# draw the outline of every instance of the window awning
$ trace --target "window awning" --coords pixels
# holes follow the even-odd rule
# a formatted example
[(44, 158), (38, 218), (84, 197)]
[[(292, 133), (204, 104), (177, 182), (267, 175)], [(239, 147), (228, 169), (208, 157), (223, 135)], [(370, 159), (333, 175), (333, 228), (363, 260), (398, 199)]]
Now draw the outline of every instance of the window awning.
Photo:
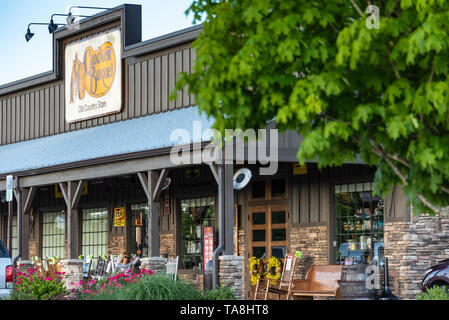
[(200, 142), (201, 138), (194, 136), (194, 123), (201, 128), (201, 134), (212, 127), (214, 121), (203, 114), (199, 114), (198, 106), (175, 110), (89, 128), (2, 146), (0, 146), (0, 175), (3, 175), (88, 160), (143, 151), (160, 149), (174, 146), (178, 141), (171, 141), (170, 134), (177, 129), (181, 129), (190, 135), (190, 143)]

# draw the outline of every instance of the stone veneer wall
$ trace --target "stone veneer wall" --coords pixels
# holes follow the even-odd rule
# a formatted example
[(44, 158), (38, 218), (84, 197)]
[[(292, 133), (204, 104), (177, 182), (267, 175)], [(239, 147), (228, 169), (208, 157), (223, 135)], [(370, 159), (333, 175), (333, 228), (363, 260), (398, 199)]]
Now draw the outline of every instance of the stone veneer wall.
[(108, 237), (108, 255), (122, 255), (126, 250), (125, 240), (125, 236), (123, 235), (111, 235), (111, 233)]
[(176, 237), (175, 233), (161, 233), (160, 236), (160, 254), (163, 255), (168, 255), (168, 258), (172, 259), (176, 257), (176, 244), (175, 246), (176, 241)]
[(70, 291), (72, 289), (79, 287), (79, 282), (83, 280), (83, 261), (76, 259), (70, 259), (66, 260), (61, 260), (61, 270), (63, 274), (63, 280), (65, 283), (66, 288)]
[(442, 260), (449, 258), (449, 216), (442, 216), (439, 221), (436, 217), (426, 215), (422, 215), (418, 217), (413, 217), (413, 222), (387, 222), (384, 227), (385, 255), (389, 261), (389, 284), (394, 294), (404, 299), (415, 299), (420, 290), (420, 285), (423, 278), (428, 267)]
[(195, 287), (200, 290), (204, 290), (204, 277), (202, 271), (200, 272), (194, 272), (193, 270), (189, 270), (189, 272), (178, 272), (178, 279), (179, 279), (183, 280), (191, 284)]
[(243, 299), (244, 295), (243, 275), (244, 271), (244, 256), (225, 255), (223, 256), (219, 256), (219, 276), (220, 286), (225, 286), (229, 287), (234, 291), (236, 296), (239, 300)]
[(39, 251), (39, 246), (38, 241), (30, 240), (29, 243), (29, 258), (32, 258), (36, 256), (40, 256)]
[(291, 228), (290, 237), (290, 252), (302, 251), (303, 255), (302, 259), (298, 262), (297, 260), (294, 276), (294, 278), (300, 279), (304, 279), (307, 272), (311, 265), (316, 264), (325, 265), (329, 264), (328, 232), (328, 227), (325, 225), (321, 226), (315, 226), (293, 227)]
[(154, 271), (156, 273), (166, 272), (166, 267), (167, 259), (163, 257), (145, 257), (140, 260), (141, 263), (140, 268)]

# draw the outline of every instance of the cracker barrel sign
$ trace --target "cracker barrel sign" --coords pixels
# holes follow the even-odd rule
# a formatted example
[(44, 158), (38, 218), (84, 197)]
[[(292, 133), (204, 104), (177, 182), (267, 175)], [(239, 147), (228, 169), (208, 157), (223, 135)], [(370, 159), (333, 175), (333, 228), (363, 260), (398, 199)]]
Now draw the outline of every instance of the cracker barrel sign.
[(69, 123), (119, 112), (121, 111), (122, 102), (121, 39), (119, 29), (109, 32), (93, 36), (67, 45), (65, 51), (65, 79), (66, 121)]

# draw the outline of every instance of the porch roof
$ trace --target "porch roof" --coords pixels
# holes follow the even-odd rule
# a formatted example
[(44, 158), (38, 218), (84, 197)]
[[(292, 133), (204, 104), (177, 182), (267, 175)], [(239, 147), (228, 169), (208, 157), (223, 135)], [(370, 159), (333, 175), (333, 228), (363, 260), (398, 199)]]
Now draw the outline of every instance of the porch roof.
[(100, 158), (143, 151), (160, 149), (174, 146), (177, 142), (170, 139), (170, 134), (177, 129), (187, 130), (191, 139), (188, 143), (200, 142), (193, 133), (195, 120), (201, 124), (201, 134), (212, 127), (213, 119), (208, 119), (206, 115), (200, 115), (197, 106), (190, 107), (112, 123), (21, 142), (7, 145), (0, 146), (0, 175), (14, 173)]

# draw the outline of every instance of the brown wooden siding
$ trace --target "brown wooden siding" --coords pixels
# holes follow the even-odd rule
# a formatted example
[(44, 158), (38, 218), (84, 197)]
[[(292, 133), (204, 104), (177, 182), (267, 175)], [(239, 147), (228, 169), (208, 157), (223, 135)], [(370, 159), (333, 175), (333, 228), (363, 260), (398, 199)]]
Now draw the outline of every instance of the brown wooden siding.
[(123, 72), (125, 78), (123, 82), (124, 90), (123, 107), (120, 113), (69, 124), (65, 122), (65, 96), (64, 81), (59, 81), (12, 95), (0, 97), (0, 144), (4, 145), (37, 138), (133, 118), (193, 105), (194, 101), (193, 96), (188, 94), (187, 89), (181, 92), (176, 101), (169, 101), (169, 96), (174, 87), (177, 75), (181, 72), (190, 72), (193, 61), (195, 57), (194, 49), (190, 48), (190, 43), (172, 49), (138, 58), (130, 58), (125, 61)]

